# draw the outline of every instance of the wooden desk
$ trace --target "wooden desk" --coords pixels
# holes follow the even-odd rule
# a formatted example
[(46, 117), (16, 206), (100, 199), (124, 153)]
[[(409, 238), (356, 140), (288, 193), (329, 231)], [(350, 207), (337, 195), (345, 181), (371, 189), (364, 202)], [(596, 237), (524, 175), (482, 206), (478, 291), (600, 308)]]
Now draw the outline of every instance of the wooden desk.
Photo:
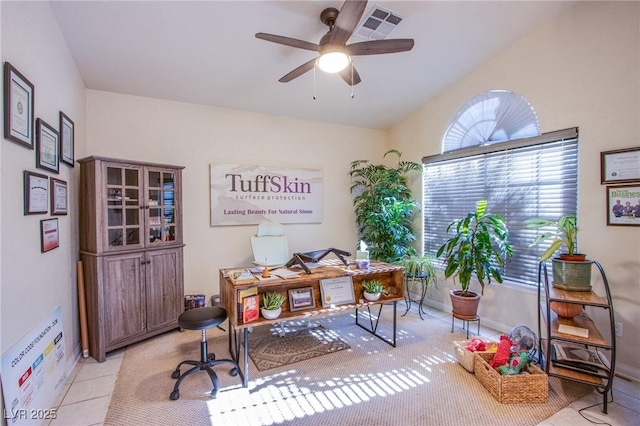
[[(219, 276), (221, 303), (227, 312), (229, 321), (229, 353), (240, 366), (240, 349), (243, 344), (243, 365), (240, 372), (244, 387), (248, 386), (249, 367), (248, 352), (249, 345), (248, 332), (249, 328), (285, 321), (296, 320), (340, 313), (352, 309), (356, 310), (356, 325), (364, 329), (392, 346), (396, 347), (396, 312), (397, 302), (404, 299), (404, 270), (402, 266), (372, 261), (369, 270), (352, 269), (353, 266), (347, 267), (338, 259), (322, 260), (321, 266), (311, 269), (311, 275), (301, 270), (300, 276), (296, 278), (261, 281), (250, 283), (233, 283), (226, 275), (227, 271), (239, 268), (227, 268), (219, 270)], [(259, 296), (268, 291), (276, 291), (287, 298), (282, 306), (282, 314), (276, 320), (268, 320), (262, 317), (248, 323), (238, 322), (238, 291), (257, 286)], [(346, 276), (352, 276), (355, 299), (355, 303), (339, 305), (332, 307), (323, 307), (321, 299), (320, 280)], [(316, 306), (305, 310), (291, 311), (289, 307), (288, 289), (312, 287)], [(374, 279), (381, 281), (387, 289), (388, 295), (383, 295), (377, 302), (365, 302), (363, 294), (362, 281)], [(378, 333), (377, 328), (382, 308), (386, 304), (393, 304), (393, 338), (388, 339)], [(359, 320), (361, 308), (367, 309), (369, 321), (363, 324)], [(370, 314), (373, 306), (379, 306), (378, 315)]]

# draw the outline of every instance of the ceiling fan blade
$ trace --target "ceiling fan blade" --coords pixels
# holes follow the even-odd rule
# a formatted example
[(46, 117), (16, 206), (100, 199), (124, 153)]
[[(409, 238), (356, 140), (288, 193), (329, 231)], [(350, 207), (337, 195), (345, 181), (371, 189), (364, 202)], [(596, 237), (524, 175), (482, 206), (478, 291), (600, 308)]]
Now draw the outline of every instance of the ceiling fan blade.
[(353, 0), (346, 0), (344, 4), (339, 12), (334, 25), (331, 31), (330, 42), (332, 44), (345, 44), (355, 29), (361, 18), (367, 5), (367, 1)]
[(314, 51), (319, 51), (319, 45), (317, 44), (301, 40), (282, 36), (275, 35), (264, 33), (256, 33), (255, 36), (256, 38), (292, 47)]
[(288, 82), (294, 79), (311, 70), (315, 65), (317, 58), (314, 58), (285, 75), (278, 81), (283, 82)]
[(403, 52), (411, 50), (414, 45), (414, 39), (387, 39), (385, 40), (375, 40), (356, 43), (346, 46), (346, 53), (352, 56), (363, 55), (370, 55)]
[[(339, 73), (341, 77), (342, 77), (345, 82), (351, 86), (359, 84), (361, 81), (359, 74), (355, 68), (354, 66), (352, 70), (352, 66), (349, 66)], [(352, 80), (352, 75), (353, 77), (353, 83)]]

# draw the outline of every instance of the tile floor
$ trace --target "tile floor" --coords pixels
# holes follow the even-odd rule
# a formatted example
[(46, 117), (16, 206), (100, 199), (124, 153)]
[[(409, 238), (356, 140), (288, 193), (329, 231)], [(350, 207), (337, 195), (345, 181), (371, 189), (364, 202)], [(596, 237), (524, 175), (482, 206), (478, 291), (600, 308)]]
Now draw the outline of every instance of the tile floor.
[[(91, 358), (81, 359), (70, 374), (68, 382), (60, 398), (57, 408), (57, 418), (49, 423), (50, 426), (90, 426), (103, 424), (125, 351), (122, 349), (109, 354), (105, 363), (98, 363)], [(595, 391), (584, 398), (574, 403), (542, 422), (537, 426), (589, 426), (593, 424), (619, 426), (640, 425), (640, 383), (615, 377), (613, 389), (613, 401), (609, 403), (608, 415), (602, 414), (600, 406), (603, 397)], [(451, 323), (451, 314), (445, 312), (426, 307), (427, 314)], [(481, 335), (498, 339), (501, 332), (481, 326)], [(412, 312), (417, 315), (415, 304)], [(472, 332), (476, 330), (475, 324), (471, 328)], [(461, 325), (456, 321), (456, 327)]]

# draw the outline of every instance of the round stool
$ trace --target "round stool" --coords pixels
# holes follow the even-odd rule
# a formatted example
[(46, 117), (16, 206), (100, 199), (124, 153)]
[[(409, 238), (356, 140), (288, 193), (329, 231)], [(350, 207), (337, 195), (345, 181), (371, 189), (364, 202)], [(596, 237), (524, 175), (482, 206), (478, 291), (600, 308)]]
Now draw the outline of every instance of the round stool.
[[(204, 370), (207, 372), (213, 384), (213, 388), (211, 392), (211, 397), (216, 398), (219, 386), (219, 381), (217, 375), (211, 367), (219, 364), (230, 363), (233, 368), (228, 372), (232, 376), (236, 376), (239, 371), (237, 363), (230, 359), (224, 359), (216, 360), (214, 353), (208, 353), (208, 349), (206, 337), (206, 330), (213, 327), (217, 327), (227, 319), (227, 314), (225, 309), (219, 306), (214, 307), (202, 307), (188, 310), (181, 314), (178, 319), (178, 324), (181, 328), (189, 330), (201, 330), (201, 334), (200, 351), (201, 357), (199, 361), (191, 360), (182, 361), (173, 372), (171, 377), (177, 380), (173, 390), (170, 395), (170, 400), (176, 400), (180, 398), (179, 387), (182, 381), (188, 376), (197, 371)], [(192, 365), (192, 368), (181, 375), (180, 368), (183, 364)]]

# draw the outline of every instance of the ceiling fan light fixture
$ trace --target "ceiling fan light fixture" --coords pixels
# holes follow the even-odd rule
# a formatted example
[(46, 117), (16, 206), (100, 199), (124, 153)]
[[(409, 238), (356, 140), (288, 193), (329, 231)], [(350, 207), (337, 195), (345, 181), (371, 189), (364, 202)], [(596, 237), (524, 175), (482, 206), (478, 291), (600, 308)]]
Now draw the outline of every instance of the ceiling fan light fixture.
[(319, 68), (323, 71), (329, 73), (337, 73), (345, 69), (349, 65), (351, 58), (346, 54), (342, 52), (338, 51), (334, 51), (326, 53), (319, 57), (317, 63)]

